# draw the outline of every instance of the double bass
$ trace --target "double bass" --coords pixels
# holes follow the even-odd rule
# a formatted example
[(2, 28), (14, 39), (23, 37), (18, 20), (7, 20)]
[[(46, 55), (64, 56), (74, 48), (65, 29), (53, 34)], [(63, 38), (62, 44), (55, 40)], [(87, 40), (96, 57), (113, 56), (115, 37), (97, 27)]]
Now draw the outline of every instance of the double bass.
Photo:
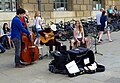
[(35, 43), (33, 42), (35, 38), (35, 34), (34, 36), (33, 32), (31, 32), (32, 36), (31, 34), (31, 39), (24, 33), (22, 33), (22, 41), (21, 52), (20, 57), (21, 61), (29, 63), (31, 63), (35, 61), (39, 58), (39, 50), (37, 46), (33, 44)]

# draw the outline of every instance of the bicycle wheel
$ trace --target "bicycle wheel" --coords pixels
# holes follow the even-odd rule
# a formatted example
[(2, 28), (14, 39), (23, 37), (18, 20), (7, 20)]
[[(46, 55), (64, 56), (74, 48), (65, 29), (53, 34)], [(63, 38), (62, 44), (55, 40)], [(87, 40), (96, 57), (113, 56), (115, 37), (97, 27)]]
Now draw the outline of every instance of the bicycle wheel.
[(114, 29), (113, 25), (109, 24), (106, 26), (106, 30), (110, 30), (108, 31), (113, 32), (114, 30)]

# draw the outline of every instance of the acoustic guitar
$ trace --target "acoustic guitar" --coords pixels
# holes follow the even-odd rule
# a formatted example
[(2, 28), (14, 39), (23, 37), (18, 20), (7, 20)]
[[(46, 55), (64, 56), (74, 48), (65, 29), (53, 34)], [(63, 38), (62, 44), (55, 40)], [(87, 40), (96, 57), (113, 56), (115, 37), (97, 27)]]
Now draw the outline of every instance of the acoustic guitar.
[(48, 33), (44, 32), (43, 31), (44, 34), (49, 36), (50, 37), (46, 38), (41, 35), (40, 36), (41, 41), (44, 43), (46, 43), (50, 40), (54, 39), (54, 36), (58, 35), (59, 34), (54, 35), (54, 34), (52, 31)]

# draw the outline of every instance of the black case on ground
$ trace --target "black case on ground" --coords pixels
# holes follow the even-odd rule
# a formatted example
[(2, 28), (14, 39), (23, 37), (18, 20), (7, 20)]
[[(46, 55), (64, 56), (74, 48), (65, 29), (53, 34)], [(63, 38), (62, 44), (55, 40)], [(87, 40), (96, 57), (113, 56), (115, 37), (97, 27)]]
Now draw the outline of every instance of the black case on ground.
[(78, 64), (76, 65), (80, 65), (84, 66), (85, 64), (84, 65), (84, 60), (85, 58), (89, 58), (90, 62), (90, 63), (86, 65), (88, 65), (93, 64), (95, 60), (94, 54), (93, 51), (86, 48), (80, 47), (70, 50), (67, 51), (69, 55), (71, 60), (76, 60), (74, 61)]
[[(64, 50), (59, 51), (55, 51), (52, 53), (51, 53), (54, 58), (50, 63), (49, 66), (49, 71), (51, 71), (53, 73), (65, 74), (69, 76), (69, 77), (73, 77), (87, 73), (86, 74), (91, 74), (97, 72), (101, 72), (105, 71), (105, 67), (102, 65), (97, 64), (97, 63), (96, 61), (97, 67), (98, 68), (94, 71), (87, 71), (87, 72), (84, 70), (84, 66), (88, 66), (94, 63), (95, 61), (95, 59), (93, 51), (86, 48), (80, 47), (74, 49), (68, 50), (66, 52), (66, 47), (64, 44), (63, 48)], [(67, 68), (65, 66), (66, 64), (72, 61), (75, 60), (76, 63), (80, 71), (80, 72), (75, 73), (73, 74), (69, 74)], [(84, 60), (85, 58), (89, 58), (89, 64), (85, 65)]]
[(104, 72), (105, 70), (105, 66), (98, 64), (97, 65), (96, 72)]

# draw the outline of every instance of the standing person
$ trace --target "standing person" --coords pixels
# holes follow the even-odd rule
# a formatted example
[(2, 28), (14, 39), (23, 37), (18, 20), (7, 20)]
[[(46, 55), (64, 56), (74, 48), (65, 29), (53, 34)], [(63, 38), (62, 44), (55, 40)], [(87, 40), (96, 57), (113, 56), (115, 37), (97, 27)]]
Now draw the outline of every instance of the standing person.
[[(102, 13), (104, 10), (102, 7), (99, 12), (97, 12), (96, 16), (97, 24), (97, 28), (98, 38), (99, 40), (100, 31), (100, 27), (101, 25), (100, 20)], [(102, 42), (102, 39), (101, 40)]]
[(109, 19), (110, 18), (114, 17), (113, 16), (114, 11), (113, 10), (112, 5), (110, 5), (107, 11)]
[(114, 10), (112, 10), (116, 13), (118, 11), (117, 6), (114, 6)]
[(27, 34), (27, 36), (28, 34), (30, 38), (30, 32), (23, 27), (25, 26), (23, 26), (21, 21), (20, 18), (24, 16), (25, 12), (25, 10), (21, 8), (19, 8), (16, 12), (17, 15), (12, 19), (11, 28), (11, 40), (13, 41), (15, 48), (15, 67), (17, 68), (21, 68), (25, 67), (21, 64), (20, 59), (21, 45), (21, 34), (22, 32)]
[(116, 5), (113, 10), (113, 17), (114, 19), (118, 19), (118, 13)]
[(42, 30), (42, 26), (41, 28), (42, 23), (42, 19), (40, 13), (40, 11), (36, 11), (34, 16), (34, 20), (32, 21), (34, 21), (34, 25), (36, 25), (36, 30), (37, 30), (36, 34), (37, 32), (36, 37), (34, 44), (38, 44), (39, 46), (40, 42), (40, 34), (37, 33)]
[(24, 16), (19, 19), (21, 20), (24, 27), (24, 28), (28, 30), (29, 26), (29, 22), (30, 18), (28, 11), (29, 10), (25, 10), (25, 12)]
[[(103, 11), (100, 19), (101, 26), (100, 29), (100, 33), (98, 43), (101, 43), (101, 40), (104, 30), (105, 27), (108, 19), (107, 15), (104, 14), (107, 12)], [(107, 32), (107, 36), (109, 41), (112, 42), (111, 38), (110, 37), (110, 30), (108, 28)]]
[(84, 44), (86, 40), (87, 49), (88, 48), (90, 48), (90, 44), (91, 40), (90, 38), (84, 37), (84, 30), (82, 25), (80, 21), (76, 21), (75, 24), (74, 33), (73, 31), (74, 37), (75, 38), (70, 41), (71, 45), (70, 44), (70, 49), (74, 48), (74, 43), (77, 42), (77, 47), (80, 46), (81, 42), (82, 43)]

